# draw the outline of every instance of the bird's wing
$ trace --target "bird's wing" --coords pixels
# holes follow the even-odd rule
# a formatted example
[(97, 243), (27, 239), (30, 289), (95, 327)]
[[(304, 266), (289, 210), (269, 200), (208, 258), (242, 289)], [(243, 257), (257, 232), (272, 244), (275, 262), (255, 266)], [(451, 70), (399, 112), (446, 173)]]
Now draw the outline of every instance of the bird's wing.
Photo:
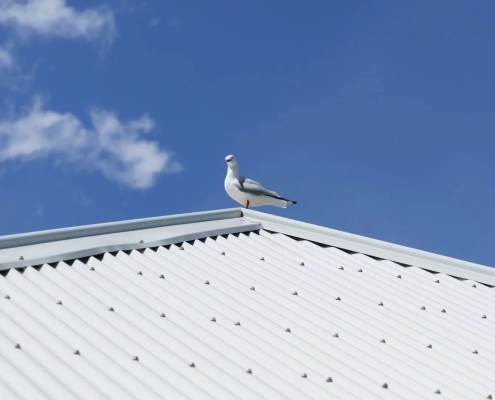
[(253, 180), (244, 178), (244, 179), (239, 180), (239, 189), (243, 192), (258, 196), (266, 196), (279, 198), (280, 197), (276, 192), (267, 190), (257, 182)]

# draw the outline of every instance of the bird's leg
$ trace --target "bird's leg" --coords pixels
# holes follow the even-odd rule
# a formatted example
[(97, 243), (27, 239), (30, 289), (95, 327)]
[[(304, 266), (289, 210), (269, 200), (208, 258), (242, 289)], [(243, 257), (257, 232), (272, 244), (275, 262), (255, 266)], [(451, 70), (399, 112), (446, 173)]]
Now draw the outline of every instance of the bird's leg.
[(246, 205), (246, 209), (249, 209), (250, 202), (251, 201), (247, 200)]

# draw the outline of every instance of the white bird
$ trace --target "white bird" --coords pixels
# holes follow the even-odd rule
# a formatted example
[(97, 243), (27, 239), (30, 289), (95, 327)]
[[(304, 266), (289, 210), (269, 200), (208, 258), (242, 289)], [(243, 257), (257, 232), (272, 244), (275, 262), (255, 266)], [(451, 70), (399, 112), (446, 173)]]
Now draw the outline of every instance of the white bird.
[(279, 196), (276, 192), (265, 189), (257, 182), (246, 178), (241, 175), (236, 158), (232, 155), (228, 155), (225, 160), (228, 166), (227, 173), (224, 183), (225, 189), (228, 195), (234, 200), (246, 207), (246, 208), (267, 205), (271, 205), (283, 208), (286, 208), (288, 204), (297, 204), (297, 202)]

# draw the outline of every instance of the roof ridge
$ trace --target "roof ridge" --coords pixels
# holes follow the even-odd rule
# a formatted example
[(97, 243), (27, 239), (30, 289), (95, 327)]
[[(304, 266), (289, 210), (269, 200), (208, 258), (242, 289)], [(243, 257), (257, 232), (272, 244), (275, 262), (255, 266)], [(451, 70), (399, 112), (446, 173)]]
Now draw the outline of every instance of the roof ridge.
[(0, 236), (0, 249), (30, 245), (83, 237), (93, 236), (160, 227), (218, 220), (241, 217), (242, 215), (240, 208), (218, 210), (177, 214), (164, 216), (112, 222), (71, 227), (2, 236)]

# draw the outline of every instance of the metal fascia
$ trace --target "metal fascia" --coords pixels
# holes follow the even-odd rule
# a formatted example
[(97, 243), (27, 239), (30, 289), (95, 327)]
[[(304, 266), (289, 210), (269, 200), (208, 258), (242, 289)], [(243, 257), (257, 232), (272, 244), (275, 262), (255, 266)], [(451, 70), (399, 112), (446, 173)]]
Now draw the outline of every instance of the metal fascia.
[(100, 235), (100, 240), (81, 239), (79, 238), (75, 240), (83, 240), (83, 242), (69, 245), (72, 239), (64, 241), (60, 241), (59, 248), (50, 254), (46, 254), (40, 255), (36, 253), (35, 245), (26, 246), (21, 248), (15, 247), (25, 255), (23, 260), (15, 260), (4, 262), (0, 264), (0, 271), (15, 268), (21, 268), (27, 266), (32, 266), (92, 256), (108, 252), (131, 250), (138, 250), (144, 248), (149, 248), (199, 239), (206, 237), (252, 231), (262, 229), (262, 224), (238, 218), (221, 221), (221, 225), (216, 221), (210, 221), (187, 224), (183, 224), (180, 232), (175, 232), (167, 229), (162, 235), (156, 236), (160, 238), (141, 243), (137, 240), (131, 240), (130, 235), (123, 232), (116, 233), (117, 237), (113, 237), (112, 240), (107, 240), (106, 235)]
[(236, 218), (242, 217), (242, 213), (239, 207), (233, 209), (229, 209), (190, 213), (159, 217), (115, 222), (59, 229), (5, 236), (0, 238), (0, 249), (25, 246), (42, 243), (78, 238), (82, 237), (93, 236), (160, 227), (185, 224), (199, 222)]
[(481, 265), (411, 248), (336, 230), (250, 210), (242, 210), (243, 215), (248, 219), (261, 223), (264, 229), (289, 235), (316, 242), (397, 262), (415, 266), (432, 271), (446, 274), (465, 279), (470, 279), (490, 285), (495, 285), (495, 268)]

